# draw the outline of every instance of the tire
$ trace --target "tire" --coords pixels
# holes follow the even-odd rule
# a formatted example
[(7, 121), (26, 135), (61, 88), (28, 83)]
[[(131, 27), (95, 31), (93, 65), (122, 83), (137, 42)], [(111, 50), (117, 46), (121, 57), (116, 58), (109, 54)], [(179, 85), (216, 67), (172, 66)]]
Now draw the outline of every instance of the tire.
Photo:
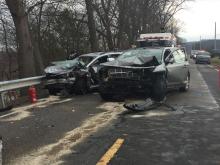
[(159, 74), (161, 75), (156, 75), (152, 91), (152, 94), (151, 99), (154, 101), (158, 102), (163, 101), (166, 95), (167, 86), (166, 79), (165, 75), (163, 74)]
[(99, 90), (100, 98), (101, 96), (102, 100), (106, 101), (110, 101), (113, 100), (113, 95), (107, 92), (105, 91), (107, 91), (103, 85), (100, 85)]
[(48, 91), (50, 95), (58, 95), (56, 94), (60, 92), (60, 90), (52, 88), (48, 88)]
[(75, 85), (75, 94), (79, 95), (83, 95), (87, 93), (88, 91), (87, 84), (87, 80), (83, 79), (81, 79), (77, 81)]
[(72, 86), (72, 88), (69, 87), (65, 89), (68, 94), (70, 95), (74, 94), (74, 90)]
[(99, 93), (101, 97), (104, 101), (109, 101), (113, 100), (113, 96), (112, 95), (108, 93), (103, 93), (101, 92)]
[(184, 86), (179, 89), (181, 92), (187, 92), (189, 90), (190, 86), (190, 74), (188, 73), (186, 81), (188, 82), (184, 85)]

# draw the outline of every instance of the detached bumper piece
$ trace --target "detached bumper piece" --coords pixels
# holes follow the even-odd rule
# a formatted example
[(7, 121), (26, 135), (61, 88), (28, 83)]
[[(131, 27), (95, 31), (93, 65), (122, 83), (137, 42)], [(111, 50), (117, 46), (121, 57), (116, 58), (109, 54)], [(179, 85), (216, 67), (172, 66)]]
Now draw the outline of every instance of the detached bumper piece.
[(172, 111), (177, 111), (177, 109), (176, 109), (170, 105), (164, 102), (165, 101), (161, 102), (154, 102), (150, 99), (148, 99), (143, 103), (136, 104), (132, 103), (126, 104), (123, 105), (125, 109), (126, 108), (128, 110), (136, 112), (148, 111), (153, 110), (159, 107), (163, 106), (168, 108)]

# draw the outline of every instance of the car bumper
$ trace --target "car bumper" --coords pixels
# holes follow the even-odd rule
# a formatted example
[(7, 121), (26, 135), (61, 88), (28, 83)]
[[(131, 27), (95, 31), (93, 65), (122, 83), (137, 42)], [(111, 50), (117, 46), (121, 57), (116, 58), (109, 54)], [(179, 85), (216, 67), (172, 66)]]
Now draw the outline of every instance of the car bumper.
[(210, 59), (196, 59), (196, 62), (199, 63), (210, 63)]
[(137, 92), (138, 93), (149, 93), (150, 90), (152, 86), (152, 82), (150, 81), (133, 81), (125, 80), (121, 80), (119, 81), (114, 81), (102, 82), (100, 85), (100, 90), (102, 90), (102, 92), (116, 94), (120, 94), (133, 93)]
[(74, 78), (70, 78), (68, 79), (48, 79), (44, 81), (44, 84), (45, 88), (51, 88), (62, 89), (68, 87), (68, 88), (72, 86), (74, 86), (76, 79)]

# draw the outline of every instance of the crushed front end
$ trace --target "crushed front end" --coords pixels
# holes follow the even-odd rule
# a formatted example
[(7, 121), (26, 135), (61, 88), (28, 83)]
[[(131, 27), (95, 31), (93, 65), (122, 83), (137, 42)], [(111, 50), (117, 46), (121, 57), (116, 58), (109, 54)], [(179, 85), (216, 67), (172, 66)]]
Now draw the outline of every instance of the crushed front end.
[(72, 75), (72, 72), (69, 72), (60, 74), (52, 73), (46, 73), (46, 77), (45, 86), (47, 89), (55, 89), (60, 90), (64, 89), (68, 88), (67, 89), (71, 88), (74, 84), (76, 80), (76, 77)]
[[(125, 52), (114, 61), (103, 64), (101, 65), (103, 66), (99, 73), (100, 81), (99, 93), (101, 97), (105, 100), (110, 100), (115, 97), (120, 96), (124, 96), (132, 94), (134, 96), (140, 93), (146, 96), (150, 96), (152, 92), (152, 88), (154, 85), (156, 75), (164, 69), (162, 66), (165, 66), (161, 62), (162, 55), (163, 51), (163, 48), (140, 48), (136, 49), (132, 49)], [(156, 69), (157, 73), (154, 73)]]
[(104, 67), (100, 72), (100, 89), (102, 93), (115, 94), (126, 95), (132, 93), (141, 93), (148, 94), (150, 93), (150, 89), (152, 86), (153, 81), (152, 81), (154, 76), (153, 71), (155, 67)]
[(45, 69), (46, 79), (44, 83), (46, 89), (48, 89), (50, 94), (54, 94), (58, 93), (63, 90), (65, 90), (69, 93), (71, 94), (74, 93), (77, 87), (77, 83), (81, 80), (87, 80), (91, 76), (88, 70), (88, 69), (80, 67), (80, 66), (74, 63), (74, 65), (69, 66), (71, 67), (66, 67), (68, 63), (66, 64), (61, 64), (53, 66), (50, 66)]

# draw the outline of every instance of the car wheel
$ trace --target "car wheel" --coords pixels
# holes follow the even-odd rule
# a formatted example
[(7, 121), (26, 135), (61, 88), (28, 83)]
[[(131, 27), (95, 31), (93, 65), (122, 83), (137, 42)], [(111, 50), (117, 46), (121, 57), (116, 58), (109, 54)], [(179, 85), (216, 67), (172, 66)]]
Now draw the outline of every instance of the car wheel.
[(164, 74), (160, 75), (157, 75), (155, 79), (152, 91), (152, 94), (151, 99), (154, 101), (159, 102), (163, 100), (164, 100), (165, 96), (166, 96), (166, 92), (167, 88), (166, 78)]
[(50, 95), (58, 95), (56, 94), (60, 92), (60, 90), (52, 88), (48, 88), (48, 91)]
[(187, 92), (189, 90), (190, 86), (190, 75), (188, 74), (185, 85), (182, 87), (180, 89), (181, 92)]
[(74, 94), (74, 91), (73, 87), (69, 87), (64, 90), (70, 95)]
[(101, 92), (99, 93), (101, 97), (104, 101), (109, 101), (113, 100), (113, 96), (112, 95), (108, 93), (103, 93)]
[(109, 101), (113, 100), (113, 94), (110, 94), (107, 89), (106, 90), (104, 86), (100, 84), (99, 89), (99, 93), (101, 98), (105, 101)]
[(75, 93), (79, 95), (83, 95), (87, 93), (88, 89), (87, 91), (87, 81), (85, 79), (81, 79), (77, 81), (76, 80), (75, 89)]
[(90, 77), (86, 82), (86, 86), (87, 92), (92, 92), (92, 87), (91, 89), (92, 84), (92, 81)]

